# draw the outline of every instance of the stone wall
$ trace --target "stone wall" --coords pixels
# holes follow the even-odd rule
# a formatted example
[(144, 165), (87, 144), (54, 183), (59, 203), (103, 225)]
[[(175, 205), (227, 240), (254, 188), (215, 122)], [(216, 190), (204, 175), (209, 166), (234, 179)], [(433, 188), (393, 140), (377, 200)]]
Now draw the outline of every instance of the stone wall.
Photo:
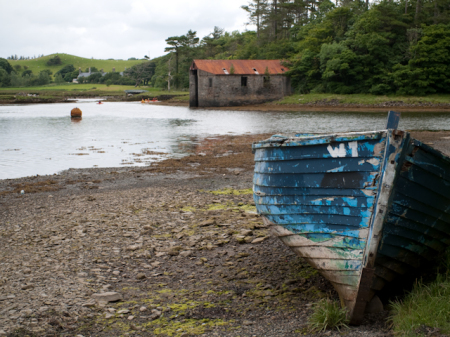
[[(291, 93), (290, 78), (282, 75), (271, 75), (269, 80), (265, 81), (265, 75), (214, 75), (201, 70), (198, 70), (196, 75), (191, 71), (190, 78), (190, 93), (191, 97), (190, 106), (207, 107), (233, 106), (251, 104), (255, 104), (280, 99)], [(196, 92), (196, 77), (198, 82), (198, 102)], [(243, 77), (246, 77), (246, 85), (243, 85)]]

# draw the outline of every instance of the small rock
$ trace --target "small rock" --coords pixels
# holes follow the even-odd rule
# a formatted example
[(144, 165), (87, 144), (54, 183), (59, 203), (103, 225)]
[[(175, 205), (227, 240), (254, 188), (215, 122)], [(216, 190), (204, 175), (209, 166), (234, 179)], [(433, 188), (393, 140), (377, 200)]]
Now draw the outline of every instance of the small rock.
[(84, 307), (94, 307), (96, 304), (97, 303), (93, 300), (86, 302), (83, 304), (81, 305)]
[(251, 243), (253, 240), (254, 239), (250, 236), (248, 236), (244, 238), (244, 241), (247, 243)]
[(145, 312), (148, 308), (144, 306), (143, 306), (142, 307), (141, 306), (139, 310), (141, 311), (139, 312)]
[(112, 274), (117, 276), (120, 275), (120, 271), (116, 270), (112, 272)]
[(250, 243), (255, 244), (260, 243), (264, 241), (266, 238), (267, 237), (260, 237), (255, 239)]
[(247, 326), (252, 325), (255, 323), (248, 320), (244, 320), (242, 324)]
[(159, 318), (161, 315), (161, 311), (157, 310), (158, 309), (154, 309), (153, 308), (151, 317), (153, 320)]
[(118, 311), (117, 310), (117, 314), (126, 314), (130, 312), (128, 309), (122, 309)]
[(33, 289), (34, 287), (35, 286), (31, 284), (28, 284), (24, 285), (20, 288), (23, 290)]
[(192, 255), (192, 251), (191, 250), (187, 250), (185, 251), (181, 251), (179, 254), (179, 256), (186, 257), (188, 257)]
[(245, 236), (239, 235), (237, 236), (236, 237), (236, 241), (239, 243), (245, 243)]
[(129, 315), (127, 319), (130, 321), (134, 319), (135, 317), (131, 315), (130, 316)]
[(106, 313), (105, 316), (106, 320), (107, 319), (114, 317), (114, 314), (110, 313)]
[(138, 275), (137, 273), (136, 279), (141, 280), (146, 278), (146, 275), (143, 273), (139, 273)]
[(122, 296), (120, 293), (114, 292), (107, 292), (103, 293), (97, 293), (92, 295), (91, 297), (98, 301), (107, 302), (111, 302), (120, 301), (122, 300)]
[(168, 252), (169, 255), (171, 256), (175, 256), (179, 255), (179, 253), (181, 249), (181, 247), (177, 246), (175, 247), (171, 247), (169, 251)]
[(127, 247), (127, 250), (131, 251), (135, 251), (137, 250), (142, 246), (138, 244), (134, 245), (131, 245)]
[(239, 233), (243, 236), (249, 236), (253, 235), (253, 231), (248, 229), (245, 229), (243, 230)]
[(202, 227), (213, 225), (217, 224), (215, 223), (217, 222), (213, 219), (208, 219), (210, 220), (206, 220), (200, 223), (199, 226)]

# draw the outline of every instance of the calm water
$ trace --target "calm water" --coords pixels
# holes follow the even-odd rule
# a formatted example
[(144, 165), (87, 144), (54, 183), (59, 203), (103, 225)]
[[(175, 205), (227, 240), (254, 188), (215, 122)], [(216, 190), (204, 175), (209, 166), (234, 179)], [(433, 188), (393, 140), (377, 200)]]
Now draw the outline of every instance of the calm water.
[[(260, 112), (193, 110), (183, 107), (158, 106), (138, 103), (107, 103), (99, 105), (93, 100), (81, 100), (75, 103), (63, 104), (12, 105), (0, 106), (0, 179), (21, 177), (39, 174), (51, 174), (70, 168), (134, 166), (146, 165), (150, 162), (171, 156), (182, 156), (191, 147), (204, 137), (213, 135), (257, 133), (310, 132), (328, 132), (369, 130), (382, 129), (385, 124), (387, 113), (288, 112)], [(450, 114), (440, 113), (403, 113), (399, 129), (420, 129), (435, 130), (450, 129)], [(77, 105), (83, 112), (83, 117), (81, 121), (70, 120), (70, 110)]]

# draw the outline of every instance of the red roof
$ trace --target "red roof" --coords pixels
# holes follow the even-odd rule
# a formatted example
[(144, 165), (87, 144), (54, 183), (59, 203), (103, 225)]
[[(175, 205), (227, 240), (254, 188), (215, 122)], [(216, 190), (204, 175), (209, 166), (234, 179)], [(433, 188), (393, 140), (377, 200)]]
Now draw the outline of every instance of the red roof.
[(258, 74), (262, 75), (266, 73), (266, 67), (271, 75), (282, 74), (289, 70), (289, 69), (282, 65), (280, 60), (194, 60), (191, 66), (191, 70), (202, 70), (215, 75), (222, 75), (229, 74), (231, 66), (233, 65), (235, 75), (253, 75)]

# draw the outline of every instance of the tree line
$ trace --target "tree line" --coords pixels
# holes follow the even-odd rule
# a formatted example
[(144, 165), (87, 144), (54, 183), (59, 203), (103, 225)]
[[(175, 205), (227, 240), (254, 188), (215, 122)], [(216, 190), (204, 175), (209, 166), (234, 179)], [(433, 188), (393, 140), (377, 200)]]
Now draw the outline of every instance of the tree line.
[(170, 79), (167, 75), (171, 72), (173, 85), (182, 88), (188, 88), (188, 68), (193, 59), (282, 59), (289, 70), (295, 91), (302, 93), (310, 92), (348, 94), (355, 93), (423, 95), (433, 93), (446, 93), (450, 88), (450, 0), (414, 0), (382, 1), (371, 4), (367, 1), (337, 0), (252, 0), (242, 7), (248, 14), (248, 23), (256, 27), (256, 31), (235, 32), (229, 33), (217, 27), (207, 36), (199, 39), (191, 29), (187, 34), (168, 38), (166, 51), (175, 54), (175, 65), (169, 54), (158, 61), (152, 85), (161, 86)]
[[(113, 84), (120, 85), (148, 85), (155, 72), (156, 63), (152, 61), (147, 61), (127, 69), (123, 72), (111, 72), (105, 73), (99, 70), (95, 67), (86, 68), (83, 73), (92, 72), (89, 76), (78, 77), (80, 72), (73, 64), (69, 64), (65, 65), (54, 74), (51, 70), (47, 69), (43, 70), (36, 74), (24, 64), (24, 66), (17, 64), (11, 66), (7, 59), (0, 58), (0, 87), (21, 87), (46, 85), (51, 83), (62, 84), (67, 82), (72, 83), (75, 78), (80, 83), (103, 83), (109, 85)], [(61, 64), (60, 58), (56, 55), (47, 62), (48, 65), (56, 65)]]
[[(294, 90), (300, 93), (328, 93), (349, 94), (356, 93), (424, 95), (434, 93), (446, 93), (450, 88), (450, 0), (385, 0), (373, 3), (363, 0), (251, 0), (241, 8), (248, 13), (248, 24), (254, 26), (255, 30), (227, 32), (219, 27), (214, 27), (210, 33), (202, 38), (198, 37), (196, 31), (190, 30), (185, 34), (166, 38), (166, 55), (152, 60), (148, 60), (125, 71), (123, 77), (108, 78), (114, 83), (143, 84), (156, 87), (184, 89), (189, 87), (189, 68), (193, 59), (281, 59), (288, 68)], [(65, 73), (60, 71), (54, 75), (68, 81), (77, 76), (77, 71), (68, 69)], [(84, 81), (105, 81), (105, 77), (97, 74)], [(0, 68), (0, 82), (7, 77)]]

